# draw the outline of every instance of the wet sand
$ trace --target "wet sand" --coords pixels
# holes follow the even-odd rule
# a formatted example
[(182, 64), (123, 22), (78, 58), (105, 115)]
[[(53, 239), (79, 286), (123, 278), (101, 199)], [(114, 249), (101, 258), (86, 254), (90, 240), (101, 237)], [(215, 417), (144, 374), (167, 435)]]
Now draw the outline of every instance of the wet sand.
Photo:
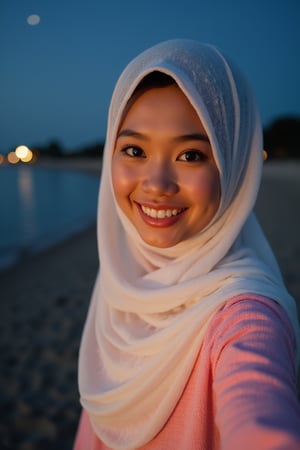
[[(14, 450), (71, 450), (80, 410), (77, 386), (77, 362), (79, 343), (92, 289), (98, 269), (96, 235), (96, 228), (93, 226), (88, 229), (8, 270), (0, 272), (0, 309), (1, 319), (0, 338), (1, 366), (0, 377), (1, 393), (0, 448)], [(266, 233), (278, 258), (283, 275), (290, 290), (300, 305), (300, 163), (289, 162), (277, 163), (265, 164), (263, 181), (256, 209)], [(95, 170), (95, 163), (85, 163), (84, 170)]]

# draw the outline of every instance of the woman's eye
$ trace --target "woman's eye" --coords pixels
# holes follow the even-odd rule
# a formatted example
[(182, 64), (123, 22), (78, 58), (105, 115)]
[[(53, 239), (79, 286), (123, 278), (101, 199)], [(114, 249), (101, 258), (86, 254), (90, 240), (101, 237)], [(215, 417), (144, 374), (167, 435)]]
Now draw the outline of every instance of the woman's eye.
[(139, 158), (143, 158), (145, 157), (145, 153), (144, 152), (141, 148), (133, 146), (130, 146), (125, 148), (121, 151), (123, 152), (127, 155), (131, 157)]
[(208, 158), (207, 157), (205, 154), (200, 151), (196, 150), (189, 150), (180, 155), (181, 156), (177, 159), (181, 161), (192, 162), (199, 162), (204, 161)]

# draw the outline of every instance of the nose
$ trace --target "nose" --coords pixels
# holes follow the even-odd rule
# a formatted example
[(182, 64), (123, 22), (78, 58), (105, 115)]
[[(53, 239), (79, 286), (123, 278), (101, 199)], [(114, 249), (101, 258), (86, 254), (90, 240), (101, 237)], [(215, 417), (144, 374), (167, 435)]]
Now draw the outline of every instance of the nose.
[(151, 167), (148, 166), (142, 182), (142, 188), (146, 193), (161, 197), (167, 196), (171, 196), (175, 194), (179, 191), (179, 187), (177, 181), (175, 172), (172, 169), (168, 164), (152, 164)]

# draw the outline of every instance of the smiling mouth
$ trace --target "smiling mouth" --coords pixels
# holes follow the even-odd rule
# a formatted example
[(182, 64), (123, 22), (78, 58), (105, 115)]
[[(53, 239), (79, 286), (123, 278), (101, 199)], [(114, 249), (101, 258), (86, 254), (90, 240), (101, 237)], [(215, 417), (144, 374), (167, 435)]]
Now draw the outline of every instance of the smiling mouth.
[(156, 219), (162, 219), (174, 217), (182, 213), (186, 208), (175, 209), (157, 209), (151, 208), (141, 205), (140, 205), (143, 212), (143, 213), (149, 217)]

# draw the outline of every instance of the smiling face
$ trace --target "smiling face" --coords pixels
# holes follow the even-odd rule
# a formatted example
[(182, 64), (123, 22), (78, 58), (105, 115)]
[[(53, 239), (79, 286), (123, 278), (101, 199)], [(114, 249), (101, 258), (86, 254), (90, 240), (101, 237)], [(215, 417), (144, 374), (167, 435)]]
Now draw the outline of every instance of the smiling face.
[(143, 240), (153, 246), (163, 248), (171, 247), (199, 232), (207, 226), (217, 211), (220, 200), (220, 186), (218, 170), (213, 157), (210, 144), (205, 130), (196, 112), (178, 86), (174, 84), (163, 88), (152, 88), (140, 94), (130, 105), (118, 131), (112, 162), (112, 177), (114, 192), (118, 205), (137, 230)]

